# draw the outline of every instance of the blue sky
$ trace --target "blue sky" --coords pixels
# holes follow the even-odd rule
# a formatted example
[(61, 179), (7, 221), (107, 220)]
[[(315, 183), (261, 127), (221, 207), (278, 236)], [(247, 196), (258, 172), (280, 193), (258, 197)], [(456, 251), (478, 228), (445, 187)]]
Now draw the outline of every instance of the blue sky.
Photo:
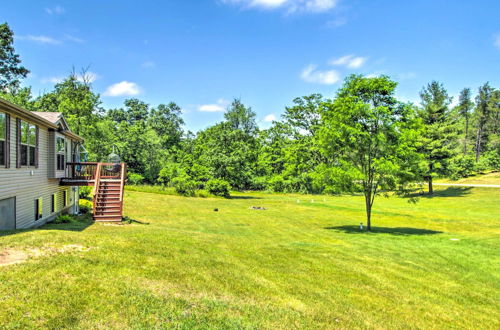
[(418, 101), (418, 94), (424, 84), (432, 80), (442, 81), (453, 97), (464, 87), (476, 88), (487, 81), (498, 88), (500, 83), (500, 1), (447, 1), (275, 0), (188, 0), (152, 1), (20, 1), (1, 2), (0, 22), (7, 21), (16, 34), (15, 48), (32, 75), (24, 83), (32, 86), (35, 94), (50, 90), (55, 83), (75, 68), (89, 67), (95, 90), (101, 94), (104, 107), (119, 107), (125, 98), (136, 97), (153, 105), (175, 101), (183, 108), (187, 128), (194, 131), (204, 128), (222, 119), (224, 109), (230, 100), (237, 97), (257, 112), (260, 127), (268, 127), (270, 119), (277, 118), (295, 97), (317, 92), (332, 97), (346, 75), (354, 72), (370, 75), (387, 74), (399, 82), (398, 95), (403, 100)]

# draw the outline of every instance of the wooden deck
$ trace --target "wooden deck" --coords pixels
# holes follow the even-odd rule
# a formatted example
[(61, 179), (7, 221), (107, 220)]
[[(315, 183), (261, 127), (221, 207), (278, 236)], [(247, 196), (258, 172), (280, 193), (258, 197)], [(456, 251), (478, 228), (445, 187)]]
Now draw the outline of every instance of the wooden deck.
[(123, 195), (124, 185), (126, 181), (127, 172), (125, 163), (109, 163), (85, 162), (75, 163), (67, 163), (67, 177), (61, 179), (60, 184), (64, 186), (93, 186), (93, 219), (96, 221), (117, 222), (122, 220), (123, 202)]

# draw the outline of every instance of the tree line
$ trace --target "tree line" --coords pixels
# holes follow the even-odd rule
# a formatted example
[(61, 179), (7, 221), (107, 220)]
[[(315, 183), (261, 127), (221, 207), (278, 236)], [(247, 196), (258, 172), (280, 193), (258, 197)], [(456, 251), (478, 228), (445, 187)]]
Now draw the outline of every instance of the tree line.
[(477, 172), (500, 169), (500, 90), (486, 83), (479, 87), (475, 96), (470, 88), (464, 88), (460, 93), (457, 105), (452, 107), (452, 99), (441, 82), (432, 81), (420, 91), (420, 104), (405, 103), (394, 97), (397, 83), (386, 76), (370, 78), (359, 75), (348, 76), (332, 99), (316, 94), (296, 98), (285, 108), (280, 120), (274, 121), (269, 129), (259, 129), (256, 120), (256, 113), (239, 99), (234, 99), (224, 114), (224, 120), (196, 133), (185, 129), (181, 109), (174, 101), (153, 106), (136, 98), (127, 99), (121, 108), (104, 109), (99, 95), (94, 89), (84, 70), (79, 74), (73, 72), (50, 91), (36, 97), (28, 86), (21, 87), (20, 82), (29, 71), (23, 67), (12, 45), (12, 32), (5, 23), (0, 28), (2, 43), (0, 58), (0, 96), (29, 110), (63, 112), (74, 132), (85, 138), (89, 161), (105, 161), (114, 148), (129, 168), (129, 182), (173, 186), (181, 193), (190, 194), (197, 189), (207, 189), (227, 196), (228, 189), (245, 190), (268, 190), (277, 192), (332, 193), (355, 191), (364, 192), (368, 213), (373, 205), (374, 197), (382, 191), (391, 190), (404, 193), (416, 183), (427, 181), (429, 193), (433, 193), (433, 178), (444, 176), (455, 178), (465, 177)]

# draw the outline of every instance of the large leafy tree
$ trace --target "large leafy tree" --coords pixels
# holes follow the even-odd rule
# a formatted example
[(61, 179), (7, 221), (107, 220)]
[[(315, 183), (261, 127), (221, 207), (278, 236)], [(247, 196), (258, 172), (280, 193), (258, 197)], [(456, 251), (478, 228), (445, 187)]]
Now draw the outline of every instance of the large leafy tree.
[(15, 91), (19, 86), (20, 80), (28, 76), (29, 70), (22, 66), (20, 58), (18, 54), (16, 54), (13, 44), (14, 40), (12, 31), (7, 23), (0, 24), (0, 91)]
[(420, 92), (421, 102), (421, 108), (419, 111), (419, 115), (423, 122), (425, 128), (423, 133), (421, 151), (425, 158), (427, 163), (427, 169), (425, 172), (425, 177), (428, 182), (428, 186), (429, 194), (433, 194), (433, 178), (437, 175), (442, 175), (446, 174), (448, 162), (455, 155), (456, 141), (456, 126), (450, 115), (449, 106), (452, 100), (443, 85), (436, 81), (432, 81)]
[(320, 139), (323, 153), (335, 167), (333, 173), (338, 184), (348, 188), (360, 188), (364, 192), (367, 224), (367, 229), (371, 230), (371, 215), (375, 198), (381, 191), (395, 189), (398, 184), (403, 184), (412, 178), (411, 172), (407, 169), (413, 168), (418, 158), (418, 154), (416, 150), (416, 139), (418, 135), (418, 122), (412, 115), (412, 108), (397, 101), (394, 95), (397, 84), (385, 76), (373, 78), (366, 78), (362, 76), (353, 75), (348, 77), (339, 91), (335, 100), (325, 103), (322, 113), (323, 124), (320, 129)]

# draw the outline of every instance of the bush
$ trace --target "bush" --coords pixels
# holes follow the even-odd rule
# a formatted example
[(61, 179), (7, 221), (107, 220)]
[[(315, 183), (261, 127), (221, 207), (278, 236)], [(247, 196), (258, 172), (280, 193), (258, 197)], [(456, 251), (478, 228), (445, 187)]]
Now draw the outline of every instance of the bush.
[(481, 156), (480, 160), (477, 164), (477, 170), (479, 171), (494, 170), (500, 170), (500, 155), (495, 151), (490, 151), (485, 153)]
[(66, 214), (61, 214), (54, 219), (53, 223), (58, 224), (66, 223), (70, 223), (75, 222), (75, 220), (72, 215)]
[(268, 189), (274, 192), (284, 192), (286, 187), (286, 184), (284, 178), (280, 175), (275, 175), (271, 177), (268, 182)]
[(79, 205), (80, 213), (82, 214), (86, 214), (91, 212), (92, 206), (92, 202), (88, 200), (84, 199), (82, 199), (79, 201)]
[(228, 182), (224, 180), (220, 179), (210, 179), (210, 180), (206, 182), (205, 187), (206, 190), (210, 193), (217, 196), (221, 196), (226, 198), (230, 197), (230, 188), (231, 188)]
[(197, 185), (197, 183), (186, 176), (180, 176), (182, 177), (177, 177), (172, 180), (172, 184), (174, 187), (176, 192), (184, 196), (194, 196)]
[(141, 175), (136, 173), (129, 173), (128, 176), (128, 180), (131, 184), (135, 185), (140, 184), (144, 181), (145, 177)]
[(450, 174), (450, 179), (456, 180), (460, 178), (464, 178), (472, 175), (477, 168), (476, 167), (475, 160), (473, 156), (468, 155), (466, 156), (460, 156), (453, 158), (449, 166)]
[(79, 198), (82, 199), (87, 199), (90, 195), (92, 191), (92, 187), (88, 186), (83, 186), (79, 188)]

